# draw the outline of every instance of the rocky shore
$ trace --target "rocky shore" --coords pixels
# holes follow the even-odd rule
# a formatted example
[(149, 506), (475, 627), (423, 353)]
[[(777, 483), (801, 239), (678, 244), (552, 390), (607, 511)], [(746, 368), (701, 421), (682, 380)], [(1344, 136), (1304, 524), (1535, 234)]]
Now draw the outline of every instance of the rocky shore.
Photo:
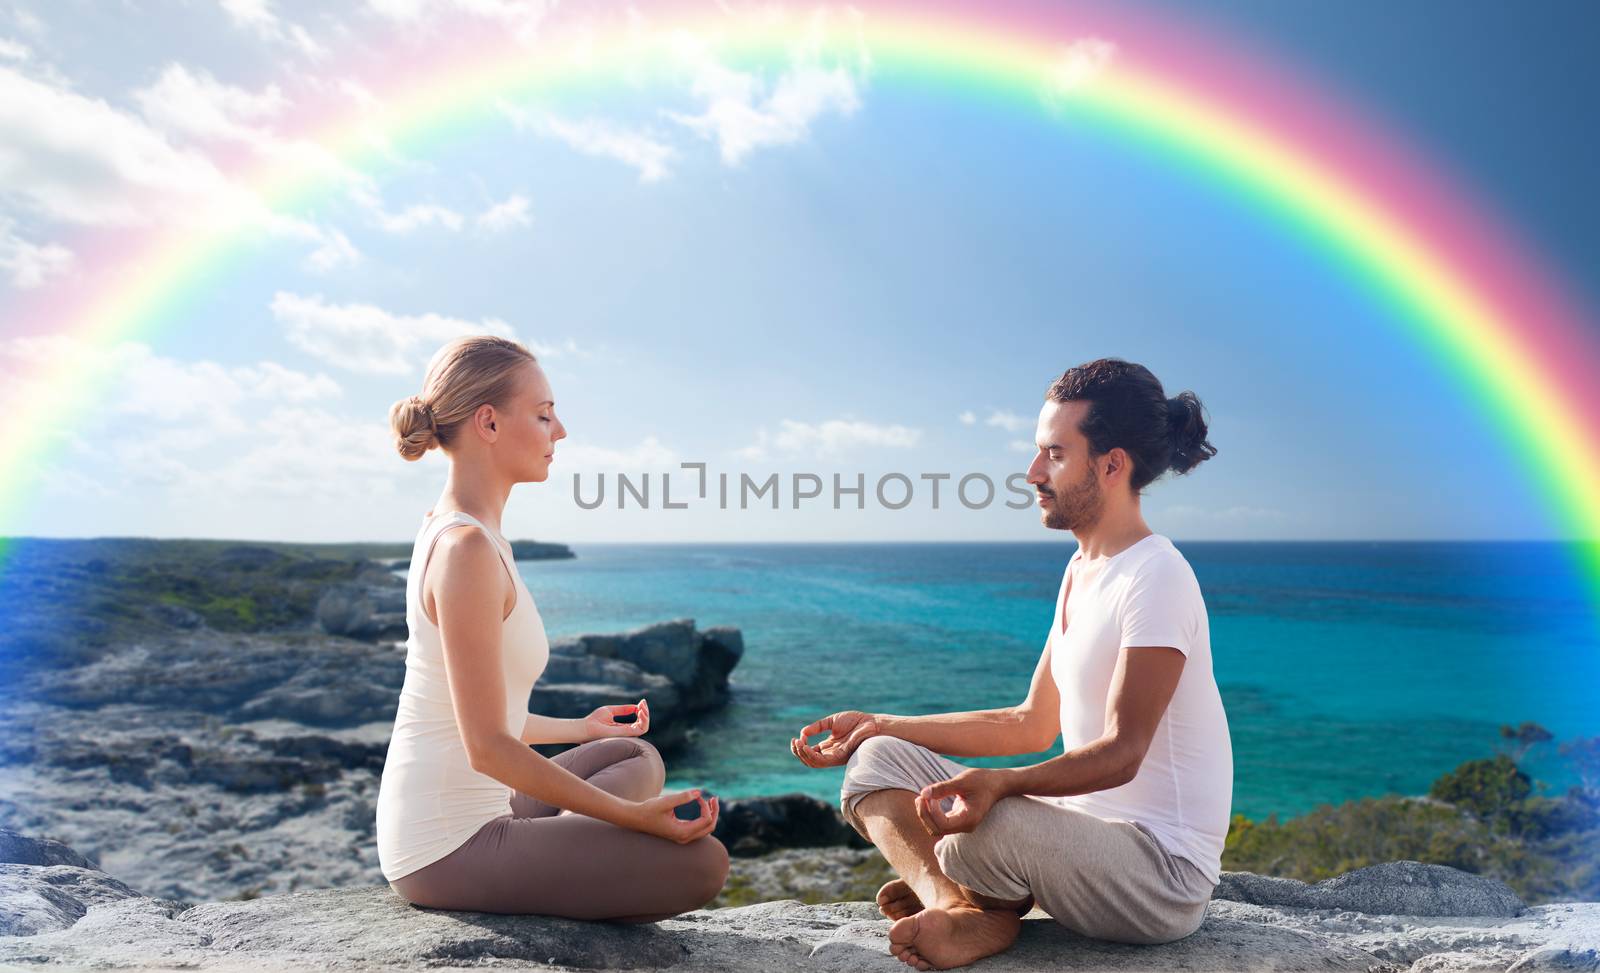
[[(11, 968), (254, 970), (628, 969), (886, 971), (907, 969), (886, 952), (888, 923), (868, 900), (813, 905), (786, 898), (737, 908), (700, 910), (654, 924), (636, 925), (423, 909), (408, 904), (384, 884), (325, 889), (239, 901), (199, 903), (142, 894), (63, 845), (0, 830), (0, 962)], [(1200, 929), (1182, 940), (1154, 946), (1110, 943), (1082, 937), (1034, 910), (1013, 948), (970, 968), (996, 971), (1125, 970), (1257, 971), (1480, 971), (1593, 970), (1600, 966), (1600, 902), (1527, 907), (1502, 883), (1442, 866), (1400, 861), (1355, 870), (1314, 885), (1238, 872), (1224, 872)]]
[[(66, 841), (106, 871), (159, 898), (222, 899), (380, 882), (373, 831), (377, 791), (404, 669), (404, 580), (379, 559), (390, 548), (141, 540), (45, 541), (15, 540), (0, 596), (8, 606), (0, 652), (0, 827)], [(648, 739), (667, 754), (692, 745), (694, 720), (728, 701), (730, 676), (745, 650), (741, 631), (731, 628), (698, 629), (691, 619), (677, 619), (623, 633), (587, 635), (552, 643), (550, 664), (530, 700), (530, 710), (562, 717), (583, 716), (601, 704), (651, 700), (652, 724)], [(720, 832), (752, 856), (803, 830), (792, 802), (779, 798), (762, 811), (737, 812), (749, 826)]]
[[(887, 924), (870, 903), (889, 867), (825, 802), (799, 794), (725, 801), (716, 834), (733, 856), (729, 880), (710, 908), (647, 927), (422, 910), (397, 898), (378, 872), (373, 830), (376, 794), (404, 669), (404, 585), (380, 545), (269, 545), (140, 540), (38, 541), (14, 539), (0, 590), (9, 623), (0, 632), (0, 970), (44, 965), (136, 969), (479, 968), (905, 969), (885, 953)], [(1225, 871), (1201, 931), (1177, 943), (1142, 948), (1087, 941), (1034, 912), (1016, 948), (983, 964), (987, 969), (1600, 970), (1600, 905), (1588, 902), (1529, 906), (1495, 878), (1390, 856), (1313, 885), (1244, 871)], [(577, 717), (604, 703), (652, 700), (651, 741), (668, 754), (694, 744), (694, 721), (726, 703), (745, 644), (742, 632), (675, 619), (627, 632), (585, 635), (555, 642), (529, 710)]]

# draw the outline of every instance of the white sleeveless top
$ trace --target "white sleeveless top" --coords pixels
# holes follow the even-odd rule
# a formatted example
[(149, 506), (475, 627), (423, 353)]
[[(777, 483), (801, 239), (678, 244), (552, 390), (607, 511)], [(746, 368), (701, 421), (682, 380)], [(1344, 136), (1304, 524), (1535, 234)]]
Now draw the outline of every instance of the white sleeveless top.
[(531, 689), (547, 664), (549, 648), (545, 630), (530, 593), (516, 570), (509, 544), (473, 517), (459, 511), (425, 515), (415, 544), (407, 578), (406, 615), (409, 632), (405, 676), (379, 789), (376, 812), (376, 834), (381, 872), (390, 882), (450, 854), (493, 818), (510, 813), (511, 787), (470, 767), (450, 695), (439, 627), (422, 610), (422, 580), (437, 537), (448, 529), (472, 524), (490, 536), (516, 586), (516, 605), (502, 625), (502, 669), (505, 689), (504, 718), (506, 731), (515, 738), (522, 734)]

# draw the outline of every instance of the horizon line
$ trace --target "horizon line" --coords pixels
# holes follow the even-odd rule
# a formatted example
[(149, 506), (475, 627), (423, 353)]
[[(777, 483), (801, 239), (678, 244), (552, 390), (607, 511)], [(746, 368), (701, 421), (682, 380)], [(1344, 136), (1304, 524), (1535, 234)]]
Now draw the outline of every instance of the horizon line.
[[(902, 544), (1053, 544), (1059, 541), (1048, 538), (1033, 540), (1010, 538), (888, 538), (733, 540), (588, 540), (560, 541), (525, 537), (507, 539), (514, 543), (607, 546), (848, 546)], [(1174, 543), (1284, 544), (1387, 544), (1391, 543), (1490, 544), (1542, 544), (1572, 546), (1600, 544), (1600, 539), (1542, 538), (1400, 537), (1350, 538), (1180, 538), (1163, 534)], [(178, 537), (142, 535), (13, 535), (0, 537), (0, 543), (23, 541), (112, 541), (123, 540), (181, 542), (232, 542), (250, 544), (298, 545), (381, 545), (414, 543), (415, 538), (394, 540), (294, 540), (227, 537)]]

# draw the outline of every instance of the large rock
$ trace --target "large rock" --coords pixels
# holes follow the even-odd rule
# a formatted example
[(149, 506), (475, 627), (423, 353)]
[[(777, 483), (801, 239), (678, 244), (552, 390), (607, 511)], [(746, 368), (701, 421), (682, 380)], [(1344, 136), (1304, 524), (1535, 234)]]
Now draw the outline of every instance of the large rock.
[(0, 936), (29, 936), (72, 928), (93, 906), (141, 897), (137, 891), (98, 870), (74, 866), (47, 866), (0, 863)]
[(369, 640), (404, 640), (409, 633), (406, 615), (406, 581), (378, 562), (365, 562), (352, 580), (329, 585), (320, 598), (315, 609), (315, 619), (318, 626), (329, 634)]
[(94, 864), (62, 842), (47, 838), (30, 837), (0, 827), (0, 863), (43, 866), (66, 865), (88, 869), (95, 868)]
[[(519, 968), (737, 970), (904, 971), (887, 950), (888, 921), (864, 900), (806, 906), (793, 898), (734, 908), (695, 911), (661, 922), (638, 925), (425, 909), (408, 904), (385, 885), (311, 891), (205, 904), (146, 897), (95, 869), (63, 865), (0, 865), (0, 962), (39, 968), (156, 969), (334, 969), (439, 970), (515, 965)], [(1514, 916), (1380, 914), (1212, 899), (1202, 927), (1186, 938), (1162, 945), (1127, 945), (1085, 938), (1034, 910), (1013, 947), (978, 964), (988, 971), (1107, 971), (1169, 969), (1200, 971), (1385, 971), (1594, 969), (1600, 934), (1600, 902), (1531, 907)], [(1467, 874), (1415, 883), (1403, 878), (1409, 870), (1376, 866), (1352, 882), (1372, 892), (1389, 882), (1449, 891), (1420, 893), (1414, 904), (1429, 909), (1454, 901), (1476, 878)], [(1225, 872), (1234, 887), (1261, 877)], [(1493, 907), (1494, 891), (1481, 900)]]
[[(581, 718), (602, 705), (648, 700), (652, 720), (648, 738), (663, 752), (671, 753), (690, 739), (693, 717), (725, 704), (729, 697), (729, 674), (743, 656), (743, 636), (737, 628), (719, 627), (697, 632), (692, 618), (657, 623), (623, 633), (582, 635), (552, 642), (546, 671), (535, 686), (529, 702), (530, 711), (563, 718)], [(544, 745), (538, 748), (549, 756), (567, 747), (561, 745)]]
[(731, 855), (747, 857), (767, 854), (778, 849), (847, 846), (860, 848), (871, 847), (843, 818), (836, 806), (801, 793), (731, 800), (722, 804), (714, 836), (728, 848)]
[(66, 668), (34, 669), (18, 694), (20, 699), (75, 710), (134, 705), (150, 708), (152, 725), (165, 713), (188, 710), (225, 715), (236, 720), (278, 717), (317, 726), (350, 726), (392, 718), (404, 671), (403, 659), (390, 647), (308, 632), (278, 633), (222, 633), (201, 627), (144, 637), (87, 664)]
[(1445, 866), (1404, 860), (1363, 867), (1311, 885), (1294, 879), (1257, 875), (1247, 872), (1224, 872), (1213, 897), (1248, 903), (1311, 909), (1338, 909), (1368, 913), (1425, 916), (1516, 916), (1527, 906), (1506, 883)]
[(678, 686), (684, 695), (684, 705), (692, 710), (700, 710), (725, 702), (728, 690), (728, 676), (742, 657), (744, 649), (742, 634), (734, 627), (718, 627), (697, 633), (693, 619), (682, 618), (649, 625), (621, 634), (591, 634), (558, 641), (551, 646), (551, 653), (615, 659), (630, 663), (642, 671), (660, 674)]

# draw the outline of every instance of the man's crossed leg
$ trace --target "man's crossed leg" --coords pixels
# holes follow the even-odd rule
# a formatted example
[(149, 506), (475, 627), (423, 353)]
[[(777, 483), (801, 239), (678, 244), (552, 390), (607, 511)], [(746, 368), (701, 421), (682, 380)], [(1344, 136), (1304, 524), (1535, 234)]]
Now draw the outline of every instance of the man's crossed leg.
[(848, 823), (877, 846), (901, 878), (886, 884), (877, 895), (880, 908), (891, 920), (890, 949), (900, 960), (921, 970), (962, 966), (1009, 947), (1020, 931), (1021, 917), (1036, 903), (1057, 922), (1090, 937), (1129, 943), (1164, 943), (1190, 934), (1202, 921), (1212, 885), (1190, 862), (1172, 857), (1146, 828), (1128, 821), (1107, 820), (1035, 797), (1013, 796), (998, 800), (972, 831), (935, 837), (923, 824), (915, 808), (916, 794), (926, 785), (953, 778), (967, 767), (895, 736), (879, 736), (864, 740), (850, 757), (840, 805)]

